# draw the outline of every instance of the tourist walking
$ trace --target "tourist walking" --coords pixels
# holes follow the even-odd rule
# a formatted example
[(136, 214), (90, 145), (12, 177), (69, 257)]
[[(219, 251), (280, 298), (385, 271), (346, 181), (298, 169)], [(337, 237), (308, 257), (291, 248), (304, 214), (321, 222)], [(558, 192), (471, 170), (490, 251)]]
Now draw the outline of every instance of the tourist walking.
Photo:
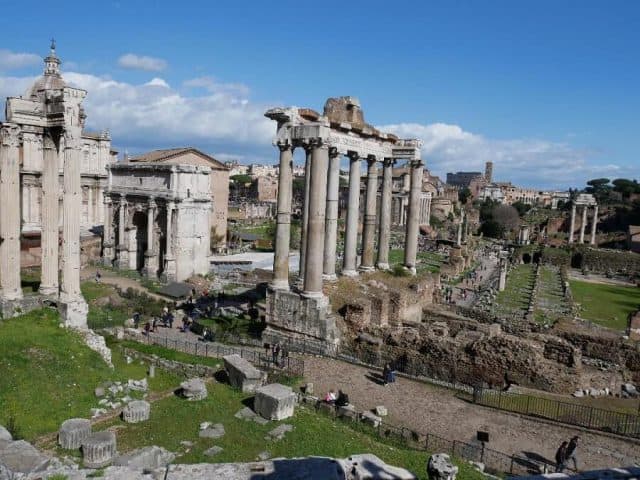
[(577, 449), (579, 438), (578, 436), (574, 436), (570, 441), (567, 447), (566, 454), (565, 462), (564, 463), (564, 468), (570, 459), (572, 460), (574, 469), (577, 473), (578, 469), (577, 462)]
[(95, 282), (98, 283), (100, 283), (101, 279), (101, 275), (102, 276), (99, 270), (96, 270), (95, 278)]
[(556, 452), (555, 457), (556, 463), (556, 467), (555, 472), (560, 474), (565, 467), (566, 456), (567, 452), (567, 448), (568, 442), (564, 441), (562, 443)]

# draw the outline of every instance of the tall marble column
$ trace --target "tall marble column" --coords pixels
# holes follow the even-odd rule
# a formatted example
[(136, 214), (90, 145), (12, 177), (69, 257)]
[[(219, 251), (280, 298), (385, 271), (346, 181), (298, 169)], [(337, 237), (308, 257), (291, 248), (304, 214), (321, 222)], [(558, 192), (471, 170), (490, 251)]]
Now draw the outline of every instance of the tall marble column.
[(322, 143), (322, 139), (314, 139), (310, 142), (311, 150), (311, 180), (310, 185), (307, 235), (307, 245), (303, 294), (308, 297), (322, 297), (322, 274), (325, 231), (325, 220), (327, 185), (328, 151), (328, 146)]
[(576, 208), (575, 203), (572, 205), (570, 221), (569, 238), (568, 243), (571, 244), (574, 242), (574, 234), (575, 224)]
[(105, 213), (103, 232), (103, 264), (106, 266), (112, 266), (114, 258), (113, 220), (114, 214), (112, 201), (110, 197), (105, 197), (104, 202), (106, 215)]
[(430, 221), (431, 203), (431, 197), (427, 197), (427, 204), (426, 221), (426, 225), (428, 226), (430, 225)]
[(41, 248), (42, 252), (41, 269), (42, 273), (39, 292), (44, 295), (58, 295), (59, 288), (59, 189), (58, 152), (54, 141), (50, 134), (46, 133), (43, 137), (43, 166), (42, 179)]
[(90, 228), (95, 224), (94, 211), (94, 203), (93, 186), (89, 185), (87, 188), (87, 223)]
[(376, 207), (378, 183), (378, 174), (376, 160), (373, 156), (367, 159), (367, 177), (363, 231), (363, 237), (362, 260), (360, 268), (363, 271), (374, 271), (374, 248), (376, 220)]
[(585, 230), (587, 221), (587, 211), (588, 207), (589, 206), (585, 205), (582, 208), (582, 218), (580, 232), (579, 243), (582, 244), (584, 243)]
[(63, 205), (63, 269), (60, 295), (61, 305), (61, 315), (64, 320), (65, 325), (80, 328), (86, 328), (86, 323), (88, 308), (80, 289), (80, 214), (82, 204), (80, 166), (80, 142), (81, 128), (67, 127), (64, 132), (65, 148), (64, 152)]
[(311, 150), (306, 148), (305, 173), (305, 178), (304, 201), (302, 215), (301, 236), (301, 240), (299, 262), (299, 278), (304, 279), (306, 260), (307, 247), (308, 229), (309, 191), (310, 193), (311, 171)]
[(351, 152), (349, 155), (350, 160), (349, 181), (348, 201), (346, 223), (343, 267), (342, 274), (349, 276), (357, 276), (356, 266), (359, 211), (360, 189), (360, 160), (357, 154)]
[(388, 258), (390, 241), (391, 217), (392, 189), (392, 169), (394, 160), (390, 158), (385, 158), (383, 162), (383, 175), (381, 199), (378, 248), (377, 265), (378, 269), (390, 269)]
[(21, 216), (19, 203), (20, 193), (20, 160), (19, 156), (20, 134), (20, 129), (18, 125), (11, 123), (3, 123), (0, 130), (0, 262), (1, 300), (13, 301), (21, 299), (23, 295), (21, 286), (20, 267), (20, 242)]
[(289, 261), (290, 231), (292, 200), (292, 176), (293, 150), (291, 144), (287, 142), (279, 142), (278, 147), (280, 151), (279, 173), (277, 201), (276, 232), (274, 260), (273, 268), (274, 272), (271, 287), (275, 289), (284, 290), (289, 290)]
[(595, 205), (593, 215), (591, 233), (590, 244), (595, 246), (596, 242), (596, 230), (598, 219), (598, 205)]
[(419, 206), (419, 199), (422, 187), (423, 165), (421, 160), (415, 160), (410, 162), (411, 170), (410, 193), (406, 227), (405, 250), (405, 266), (411, 273), (416, 274), (416, 263), (418, 244), (419, 226), (418, 222)]
[(168, 279), (172, 280), (175, 279), (177, 271), (173, 245), (173, 213), (175, 209), (175, 202), (168, 202), (166, 208), (166, 251), (164, 259), (165, 261), (164, 276)]
[(334, 147), (329, 150), (329, 163), (327, 181), (326, 215), (324, 253), (323, 264), (323, 277), (325, 280), (332, 281), (336, 279), (336, 260), (337, 238), (338, 214), (340, 156), (338, 152)]
[(126, 236), (127, 232), (126, 228), (128, 219), (127, 216), (127, 210), (128, 204), (124, 195), (120, 197), (118, 216), (118, 240), (117, 249), (118, 253), (117, 258), (117, 265), (119, 269), (129, 269), (129, 254)]
[(157, 205), (153, 199), (150, 199), (148, 207), (147, 220), (147, 249), (144, 255), (144, 269), (143, 274), (148, 277), (156, 277), (158, 269), (158, 253), (155, 249), (155, 241), (154, 237), (155, 229), (155, 221), (157, 209)]

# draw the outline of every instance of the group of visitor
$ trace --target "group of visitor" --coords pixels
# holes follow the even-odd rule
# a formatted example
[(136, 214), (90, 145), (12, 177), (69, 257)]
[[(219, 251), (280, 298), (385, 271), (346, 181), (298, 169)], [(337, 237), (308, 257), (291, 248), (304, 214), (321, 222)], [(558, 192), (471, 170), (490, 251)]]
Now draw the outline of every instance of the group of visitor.
[(567, 468), (567, 465), (570, 459), (573, 463), (574, 470), (578, 471), (577, 462), (577, 449), (579, 438), (578, 436), (574, 436), (569, 442), (563, 441), (557, 451), (555, 456), (556, 464), (556, 473), (562, 473), (565, 468)]
[(286, 347), (282, 346), (278, 343), (273, 344), (265, 343), (263, 346), (265, 350), (265, 355), (268, 357), (271, 353), (271, 360), (274, 365), (279, 366), (284, 366), (289, 353)]
[(336, 395), (335, 390), (331, 389), (325, 396), (323, 400), (326, 403), (337, 406), (337, 407), (349, 405), (349, 398), (347, 394), (340, 389)]

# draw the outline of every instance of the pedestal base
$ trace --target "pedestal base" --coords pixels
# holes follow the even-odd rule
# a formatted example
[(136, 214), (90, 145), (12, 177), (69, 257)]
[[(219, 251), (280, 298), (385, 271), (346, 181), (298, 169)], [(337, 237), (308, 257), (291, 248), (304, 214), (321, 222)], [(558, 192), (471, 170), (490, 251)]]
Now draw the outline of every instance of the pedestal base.
[(375, 267), (371, 266), (362, 266), (362, 264), (359, 268), (359, 271), (365, 273), (370, 273), (374, 271), (375, 271)]
[(356, 277), (360, 274), (355, 270), (344, 270), (340, 273), (344, 276), (351, 277)]
[(59, 291), (59, 287), (57, 286), (46, 286), (41, 284), (38, 293), (41, 295), (54, 298), (57, 298)]
[(322, 277), (323, 281), (330, 282), (336, 282), (337, 280), (337, 275), (335, 274), (323, 274)]
[(377, 266), (378, 269), (381, 270), (388, 270), (390, 269), (390, 265), (387, 263), (378, 263)]
[(31, 295), (18, 299), (12, 299), (14, 300), (0, 298), (0, 318), (10, 318), (25, 314), (31, 311), (42, 307), (42, 302), (41, 304), (42, 297), (38, 295)]
[(270, 288), (274, 290), (289, 291), (290, 287), (288, 281), (284, 280), (277, 281), (273, 280), (269, 285)]
[(87, 322), (88, 306), (85, 300), (81, 296), (80, 298), (66, 299), (61, 299), (59, 303), (59, 312), (65, 326), (74, 328), (85, 329), (87, 328)]

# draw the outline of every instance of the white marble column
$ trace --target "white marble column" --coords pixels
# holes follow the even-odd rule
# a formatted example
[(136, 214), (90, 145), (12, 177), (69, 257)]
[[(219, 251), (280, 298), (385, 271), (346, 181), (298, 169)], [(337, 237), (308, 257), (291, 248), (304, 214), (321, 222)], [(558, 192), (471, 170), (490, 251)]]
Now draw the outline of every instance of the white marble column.
[(311, 150), (311, 180), (310, 184), (307, 237), (307, 246), (303, 292), (306, 297), (322, 297), (322, 274), (325, 232), (325, 219), (327, 184), (328, 154), (328, 146), (322, 143), (322, 139), (315, 139), (310, 142)]
[(89, 185), (87, 188), (87, 222), (89, 229), (95, 224), (94, 211), (94, 203), (93, 186)]
[(125, 196), (121, 195), (119, 203), (118, 218), (118, 240), (116, 250), (117, 248), (117, 266), (121, 269), (129, 269), (129, 252), (127, 238), (126, 239), (128, 217), (127, 213), (128, 203)]
[(349, 155), (350, 161), (349, 180), (348, 203), (347, 211), (345, 235), (344, 256), (342, 274), (349, 276), (357, 276), (356, 266), (358, 229), (359, 219), (360, 183), (360, 158), (354, 153)]
[(114, 214), (112, 201), (110, 197), (105, 197), (104, 201), (105, 207), (104, 206), (105, 214), (103, 232), (103, 265), (112, 267), (115, 253), (114, 249), (113, 226)]
[(279, 142), (278, 146), (280, 153), (278, 188), (277, 200), (276, 233), (274, 258), (272, 288), (282, 290), (289, 290), (289, 266), (290, 232), (292, 201), (292, 182), (293, 148), (289, 142)]
[(311, 150), (306, 149), (305, 170), (305, 178), (304, 201), (302, 212), (301, 239), (299, 261), (299, 278), (304, 279), (306, 260), (307, 247), (308, 229), (308, 219), (309, 197), (311, 174)]
[(584, 243), (584, 239), (587, 220), (587, 211), (588, 207), (589, 206), (585, 205), (582, 208), (582, 218), (580, 232), (579, 243), (582, 244)]
[(596, 231), (598, 219), (598, 205), (595, 205), (593, 215), (591, 233), (590, 244), (595, 246), (596, 242)]
[(362, 243), (362, 260), (360, 270), (365, 271), (374, 271), (374, 251), (376, 218), (376, 206), (378, 183), (378, 175), (376, 159), (373, 157), (367, 158), (367, 177), (363, 228)]
[(377, 268), (382, 269), (390, 269), (388, 258), (390, 241), (391, 219), (392, 189), (392, 169), (394, 160), (390, 158), (385, 158), (383, 162), (383, 175), (381, 199), (379, 231), (377, 264)]
[(418, 222), (419, 207), (418, 203), (422, 187), (423, 165), (421, 160), (415, 160), (410, 163), (411, 171), (410, 194), (406, 227), (405, 250), (405, 266), (411, 273), (416, 274), (416, 264), (418, 244), (419, 227)]
[(323, 280), (332, 281), (336, 280), (336, 260), (337, 238), (338, 216), (339, 187), (340, 161), (341, 156), (335, 148), (329, 149), (329, 162), (327, 182), (327, 189), (326, 212), (325, 235), (323, 266)]
[(106, 205), (104, 199), (103, 188), (99, 183), (96, 189), (97, 196), (96, 207), (96, 220), (98, 224), (103, 224), (105, 221), (105, 209)]
[(571, 214), (570, 221), (569, 238), (568, 243), (571, 244), (574, 242), (575, 216), (576, 216), (576, 205), (572, 204)]
[(62, 250), (63, 262), (63, 269), (60, 296), (61, 304), (61, 312), (65, 325), (80, 328), (86, 328), (86, 322), (88, 307), (82, 296), (80, 288), (80, 213), (82, 204), (80, 166), (80, 142), (81, 128), (67, 127), (64, 133), (65, 147), (64, 155), (63, 236), (63, 246)]
[(427, 197), (427, 210), (426, 225), (430, 226), (430, 221), (431, 203), (431, 197)]
[(166, 242), (166, 251), (164, 259), (165, 260), (164, 275), (167, 279), (171, 280), (175, 279), (177, 271), (173, 245), (173, 219), (175, 207), (175, 202), (168, 202), (166, 208), (166, 232), (165, 236)]
[(18, 300), (23, 297), (20, 273), (20, 243), (21, 215), (19, 202), (20, 194), (20, 160), (19, 156), (20, 134), (20, 129), (18, 125), (11, 123), (4, 123), (0, 129), (0, 263), (1, 299), (9, 301)]
[(44, 134), (43, 139), (43, 153), (42, 194), (42, 213), (41, 248), (42, 252), (41, 271), (41, 281), (39, 292), (44, 295), (58, 295), (59, 291), (59, 179), (58, 167), (59, 163), (57, 148), (54, 141), (49, 134)]
[(157, 209), (157, 206), (153, 198), (151, 198), (148, 205), (147, 220), (147, 249), (145, 253), (143, 275), (153, 278), (157, 277), (158, 267), (158, 253), (155, 249), (155, 241), (154, 237), (155, 229), (155, 221)]

